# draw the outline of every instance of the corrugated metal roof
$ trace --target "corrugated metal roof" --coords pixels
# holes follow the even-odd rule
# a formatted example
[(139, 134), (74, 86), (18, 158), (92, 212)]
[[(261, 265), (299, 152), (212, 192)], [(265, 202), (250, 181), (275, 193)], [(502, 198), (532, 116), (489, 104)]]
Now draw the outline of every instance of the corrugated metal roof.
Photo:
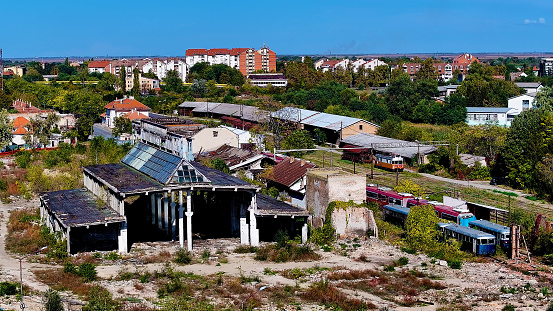
[[(417, 153), (424, 154), (428, 154), (436, 151), (437, 149), (435, 146), (423, 145), (422, 144), (417, 146), (417, 142), (410, 142), (391, 138), (382, 136), (362, 133), (359, 133), (343, 139), (342, 142), (353, 145), (363, 147), (370, 148), (374, 147), (374, 150), (383, 153), (394, 154), (409, 158), (415, 157)], [(373, 144), (380, 144), (378, 145), (371, 145)], [(389, 146), (385, 145), (389, 143)]]
[(321, 112), (292, 107), (285, 107), (271, 114), (272, 117), (293, 122), (298, 122), (304, 119), (309, 117), (320, 113)]
[(125, 221), (125, 216), (120, 216), (117, 212), (106, 205), (99, 205), (99, 200), (90, 193), (85, 188), (68, 190), (56, 191), (41, 194), (40, 197), (46, 206), (65, 227), (77, 227), (95, 224), (116, 223)]
[(459, 225), (455, 224), (453, 224), (439, 223), (440, 226), (444, 226), (448, 229), (454, 232), (460, 233), (464, 235), (469, 236), (473, 238), (486, 238), (491, 239), (496, 237), (492, 235), (475, 229), (474, 229)]
[(487, 229), (492, 230), (495, 232), (499, 232), (508, 233), (510, 232), (510, 228), (496, 223), (491, 222), (487, 220), (475, 220), (470, 222), (469, 221), (469, 225), (474, 225), (483, 228)]
[(278, 215), (287, 216), (308, 216), (310, 215), (309, 211), (298, 208), (284, 202), (278, 200), (270, 196), (260, 193), (256, 194), (257, 204), (257, 210), (256, 214), (262, 216), (274, 216)]
[(268, 112), (259, 109), (259, 108), (253, 106), (234, 104), (227, 103), (207, 102), (184, 102), (178, 106), (184, 108), (192, 108), (192, 112), (203, 113), (210, 113), (228, 116), (239, 117), (245, 120), (258, 122), (267, 118)]

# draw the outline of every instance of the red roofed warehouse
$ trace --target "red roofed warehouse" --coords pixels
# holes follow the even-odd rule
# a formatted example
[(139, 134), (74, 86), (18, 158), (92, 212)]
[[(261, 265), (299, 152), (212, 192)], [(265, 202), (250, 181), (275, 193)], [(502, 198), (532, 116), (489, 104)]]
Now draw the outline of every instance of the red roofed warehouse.
[(105, 124), (112, 128), (115, 126), (115, 118), (120, 117), (129, 113), (134, 119), (138, 119), (136, 113), (144, 115), (145, 117), (149, 117), (150, 108), (131, 97), (128, 98), (125, 98), (116, 100), (111, 102), (105, 106), (106, 110), (105, 118), (104, 120)]
[(304, 209), (306, 208), (305, 200), (306, 184), (306, 174), (308, 169), (318, 167), (313, 163), (309, 162), (291, 157), (292, 158), (286, 158), (274, 167), (270, 173), (264, 176), (268, 181), (268, 187), (274, 186), (280, 191), (284, 191), (290, 196), (289, 200), (291, 204)]

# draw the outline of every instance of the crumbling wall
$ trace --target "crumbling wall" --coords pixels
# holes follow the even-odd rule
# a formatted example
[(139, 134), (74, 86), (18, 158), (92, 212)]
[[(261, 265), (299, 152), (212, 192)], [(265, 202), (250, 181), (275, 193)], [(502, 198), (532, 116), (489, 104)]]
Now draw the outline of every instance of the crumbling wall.
[(365, 237), (370, 233), (377, 236), (377, 228), (372, 211), (364, 207), (359, 207), (351, 206), (346, 208), (336, 208), (332, 213), (332, 223), (337, 235), (341, 238)]

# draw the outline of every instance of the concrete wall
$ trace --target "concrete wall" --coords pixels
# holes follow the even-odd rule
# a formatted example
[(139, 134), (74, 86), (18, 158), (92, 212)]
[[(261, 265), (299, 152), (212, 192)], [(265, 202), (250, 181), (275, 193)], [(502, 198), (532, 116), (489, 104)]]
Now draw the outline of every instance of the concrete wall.
[(332, 212), (332, 224), (340, 238), (366, 237), (369, 232), (374, 233), (376, 229), (376, 227), (372, 211), (363, 207), (349, 207), (345, 209), (338, 208)]
[(307, 208), (313, 215), (313, 225), (317, 227), (321, 226), (324, 221), (325, 214), (329, 203), (333, 201), (342, 201), (346, 202), (350, 200), (359, 204), (366, 200), (366, 179), (364, 175), (355, 175), (343, 171), (326, 169), (310, 169), (307, 174), (306, 200)]

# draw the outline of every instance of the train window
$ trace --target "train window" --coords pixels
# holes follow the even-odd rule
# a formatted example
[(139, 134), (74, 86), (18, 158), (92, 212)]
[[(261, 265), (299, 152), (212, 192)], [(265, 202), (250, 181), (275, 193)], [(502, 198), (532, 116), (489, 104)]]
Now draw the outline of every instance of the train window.
[(489, 239), (488, 242), (488, 244), (495, 244), (494, 241), (494, 239)]
[(440, 217), (447, 220), (456, 221), (457, 221), (457, 218), (454, 216), (444, 213), (442, 213), (442, 217)]
[(378, 194), (373, 192), (367, 191), (367, 196), (371, 198), (376, 199), (378, 198)]
[(380, 194), (379, 195), (379, 200), (384, 201), (388, 200), (387, 199), (387, 196)]

